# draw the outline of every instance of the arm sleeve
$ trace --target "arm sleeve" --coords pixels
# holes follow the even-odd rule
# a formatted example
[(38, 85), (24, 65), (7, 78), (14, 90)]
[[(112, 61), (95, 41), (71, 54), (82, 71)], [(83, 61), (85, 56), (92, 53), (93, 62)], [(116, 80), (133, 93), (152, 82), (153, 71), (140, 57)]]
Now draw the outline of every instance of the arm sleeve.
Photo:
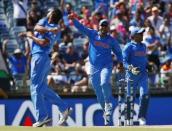
[(131, 50), (130, 46), (126, 45), (123, 50), (122, 55), (123, 53), (123, 62), (125, 69), (128, 69), (129, 63), (129, 59)]
[(37, 25), (44, 26), (46, 21), (46, 18), (42, 18), (44, 19), (40, 19), (37, 24)]
[(88, 35), (86, 36), (91, 37), (93, 34), (93, 30), (90, 29), (82, 25), (78, 20), (74, 19), (73, 22), (75, 27), (83, 34)]
[(114, 38), (112, 43), (113, 43), (112, 49), (113, 53), (117, 56), (118, 61), (122, 63), (123, 61), (122, 51), (118, 42), (117, 42)]
[[(40, 35), (38, 34), (38, 32), (35, 33), (31, 39), (34, 41), (35, 41), (36, 44), (40, 45), (40, 46), (45, 46), (44, 42), (45, 43), (45, 40), (48, 40), (50, 42), (46, 43), (46, 45), (50, 44), (51, 41), (50, 37), (51, 38), (49, 33), (45, 33), (45, 34)], [(38, 35), (39, 35), (39, 38)], [(37, 33), (37, 34), (36, 34)]]

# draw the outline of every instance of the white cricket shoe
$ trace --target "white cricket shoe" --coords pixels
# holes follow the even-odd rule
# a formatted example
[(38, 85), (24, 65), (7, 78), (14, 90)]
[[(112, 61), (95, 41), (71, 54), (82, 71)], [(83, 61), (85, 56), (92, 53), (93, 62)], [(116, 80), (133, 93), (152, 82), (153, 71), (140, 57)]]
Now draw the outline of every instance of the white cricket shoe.
[(112, 104), (110, 103), (105, 103), (104, 116), (103, 114), (104, 120), (104, 125), (107, 126), (111, 123), (110, 122), (112, 111)]
[(103, 116), (104, 120), (104, 125), (107, 126), (110, 124), (110, 115), (106, 115), (104, 112)]
[(63, 125), (66, 121), (67, 120), (69, 115), (72, 113), (73, 109), (71, 108), (67, 108), (60, 116), (60, 118), (58, 122), (58, 125)]
[(47, 117), (41, 121), (38, 121), (31, 126), (36, 127), (41, 127), (45, 125), (51, 121), (52, 121), (52, 119)]
[(146, 125), (146, 121), (145, 118), (139, 118), (139, 123), (141, 126)]

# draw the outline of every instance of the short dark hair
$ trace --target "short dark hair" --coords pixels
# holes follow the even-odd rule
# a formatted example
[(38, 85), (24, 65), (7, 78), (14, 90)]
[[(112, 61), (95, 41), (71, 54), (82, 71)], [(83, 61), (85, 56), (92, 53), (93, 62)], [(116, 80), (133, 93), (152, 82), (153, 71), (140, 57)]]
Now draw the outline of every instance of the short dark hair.
[(50, 11), (50, 12), (53, 16), (53, 21), (55, 24), (59, 24), (57, 23), (62, 19), (63, 15), (60, 9), (56, 8), (52, 8)]

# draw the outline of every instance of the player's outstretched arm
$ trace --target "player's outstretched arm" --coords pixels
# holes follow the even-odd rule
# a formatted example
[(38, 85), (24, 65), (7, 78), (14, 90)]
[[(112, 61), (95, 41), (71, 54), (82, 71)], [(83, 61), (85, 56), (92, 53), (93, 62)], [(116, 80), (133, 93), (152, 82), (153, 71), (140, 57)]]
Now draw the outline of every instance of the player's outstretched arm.
[(72, 13), (68, 15), (68, 18), (72, 20), (75, 27), (83, 34), (88, 35), (86, 36), (91, 37), (93, 33), (92, 34), (93, 31), (79, 22), (77, 19), (77, 17), (75, 13)]
[(56, 27), (54, 28), (49, 29), (40, 25), (36, 25), (34, 29), (36, 31), (42, 34), (44, 34), (48, 32), (53, 32), (51, 33), (57, 34), (60, 30), (60, 29)]
[(129, 64), (130, 66), (129, 62), (131, 49), (130, 50), (130, 46), (126, 45), (122, 51), (123, 61), (124, 66), (127, 71), (128, 69)]
[(38, 32), (43, 34), (49, 31), (48, 28), (44, 27), (40, 25), (36, 25), (34, 28), (34, 30)]
[(34, 42), (42, 46), (47, 46), (45, 45), (49, 44), (49, 40), (45, 38), (46, 39), (40, 39), (34, 36), (35, 35), (31, 32), (23, 32), (18, 35), (21, 37), (27, 37), (31, 38)]

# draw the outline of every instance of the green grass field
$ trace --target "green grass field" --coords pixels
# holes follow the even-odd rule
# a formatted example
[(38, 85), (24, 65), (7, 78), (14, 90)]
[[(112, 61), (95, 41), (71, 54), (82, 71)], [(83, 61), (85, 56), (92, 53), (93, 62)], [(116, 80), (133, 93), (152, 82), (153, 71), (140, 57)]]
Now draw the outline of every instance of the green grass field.
[(151, 126), (137, 127), (139, 126), (135, 127), (43, 127), (39, 128), (27, 127), (22, 127), (6, 126), (2, 126), (1, 128), (0, 126), (0, 131), (172, 131), (172, 126)]

